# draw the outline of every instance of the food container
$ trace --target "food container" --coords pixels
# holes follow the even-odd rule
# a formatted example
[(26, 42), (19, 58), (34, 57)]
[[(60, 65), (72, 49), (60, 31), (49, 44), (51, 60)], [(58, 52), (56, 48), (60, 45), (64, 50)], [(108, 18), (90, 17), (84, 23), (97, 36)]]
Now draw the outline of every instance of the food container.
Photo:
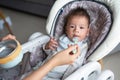
[(15, 66), (20, 63), (23, 57), (23, 54), (21, 52), (21, 47), (20, 43), (16, 40), (7, 40), (0, 42), (0, 68), (11, 68)]

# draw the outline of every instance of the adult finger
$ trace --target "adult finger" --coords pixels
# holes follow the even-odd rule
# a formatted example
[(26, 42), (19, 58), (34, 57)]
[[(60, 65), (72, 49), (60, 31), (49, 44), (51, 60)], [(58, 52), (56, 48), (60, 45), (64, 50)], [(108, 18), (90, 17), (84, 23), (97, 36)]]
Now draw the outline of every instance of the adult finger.
[(68, 46), (70, 47), (65, 50), (69, 52), (70, 52), (78, 47), (78, 45), (70, 45), (72, 46)]

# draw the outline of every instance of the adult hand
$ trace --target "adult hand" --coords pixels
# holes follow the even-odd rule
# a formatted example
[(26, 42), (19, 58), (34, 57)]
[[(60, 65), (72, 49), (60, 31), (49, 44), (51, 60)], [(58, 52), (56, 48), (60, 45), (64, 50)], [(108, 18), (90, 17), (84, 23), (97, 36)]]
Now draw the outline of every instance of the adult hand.
[[(79, 49), (78, 45), (73, 45), (75, 46), (70, 46), (70, 47), (62, 51), (57, 53), (57, 54), (51, 59), (55, 61), (52, 62), (54, 62), (54, 66), (56, 66), (68, 64), (72, 64), (75, 60), (80, 54), (80, 47)], [(69, 54), (73, 51), (72, 50), (76, 49), (77, 49), (77, 53), (75, 54), (71, 54), (73, 55)]]
[(13, 35), (9, 34), (1, 39), (3, 40), (1, 41), (11, 39), (15, 39), (17, 38)]

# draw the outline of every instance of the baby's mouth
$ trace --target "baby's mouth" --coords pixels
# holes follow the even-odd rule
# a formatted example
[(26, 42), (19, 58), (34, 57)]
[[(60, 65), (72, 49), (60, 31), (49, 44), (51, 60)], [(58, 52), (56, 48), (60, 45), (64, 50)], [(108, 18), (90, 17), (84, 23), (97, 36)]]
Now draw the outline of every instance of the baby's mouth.
[(75, 37), (80, 37), (77, 35), (73, 35), (73, 39)]

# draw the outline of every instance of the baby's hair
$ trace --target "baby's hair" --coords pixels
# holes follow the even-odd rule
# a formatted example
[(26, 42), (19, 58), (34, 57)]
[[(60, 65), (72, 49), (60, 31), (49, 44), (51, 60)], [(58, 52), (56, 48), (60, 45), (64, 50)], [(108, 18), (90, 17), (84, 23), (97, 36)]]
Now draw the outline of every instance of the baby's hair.
[(74, 16), (83, 16), (87, 18), (88, 20), (88, 24), (90, 24), (90, 17), (86, 10), (82, 8), (78, 7), (79, 8), (76, 8), (70, 11), (66, 17), (65, 16), (64, 23), (65, 21), (64, 28), (66, 26), (70, 18), (72, 18)]

